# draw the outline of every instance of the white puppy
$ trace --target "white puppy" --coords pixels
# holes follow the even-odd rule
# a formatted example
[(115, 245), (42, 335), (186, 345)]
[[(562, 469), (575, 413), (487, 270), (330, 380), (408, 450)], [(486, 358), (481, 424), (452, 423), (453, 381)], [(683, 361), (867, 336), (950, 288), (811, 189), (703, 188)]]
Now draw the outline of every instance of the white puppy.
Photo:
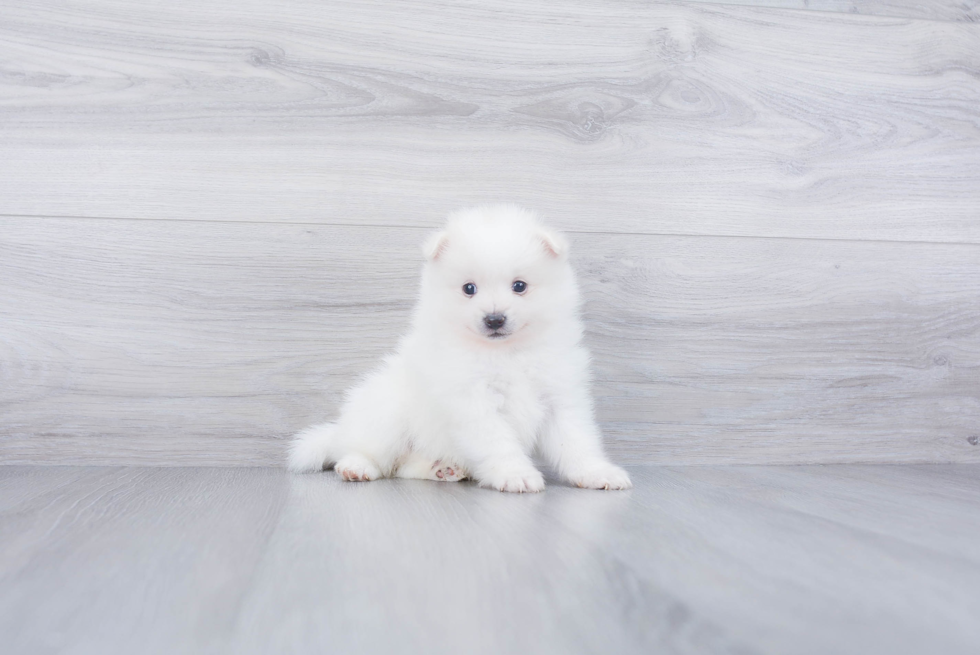
[(566, 480), (578, 486), (597, 489), (630, 489), (628, 474), (605, 458), (590, 396), (589, 354), (582, 344), (583, 328), (579, 315), (580, 300), (573, 273), (568, 261), (566, 240), (541, 225), (532, 212), (513, 206), (486, 206), (451, 214), (447, 227), (427, 240), (420, 296), (409, 333), (383, 365), (350, 391), (337, 422), (310, 427), (297, 435), (290, 451), (289, 468), (296, 471), (319, 471), (332, 464), (344, 480), (367, 481), (390, 476), (452, 481), (472, 476), (482, 486), (509, 492), (543, 491), (544, 479), (531, 460), (536, 454)]

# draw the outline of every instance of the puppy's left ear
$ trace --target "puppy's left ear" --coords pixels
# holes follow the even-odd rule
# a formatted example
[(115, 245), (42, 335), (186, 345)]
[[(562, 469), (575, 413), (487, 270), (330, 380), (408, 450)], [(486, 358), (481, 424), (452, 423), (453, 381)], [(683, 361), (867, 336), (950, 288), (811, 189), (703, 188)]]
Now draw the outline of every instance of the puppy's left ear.
[(541, 229), (538, 234), (541, 241), (547, 253), (552, 256), (559, 259), (565, 256), (569, 247), (568, 241), (561, 234), (545, 229)]
[(441, 231), (431, 235), (424, 243), (422, 249), (425, 258), (430, 261), (434, 261), (438, 259), (440, 255), (444, 252), (448, 244), (448, 235), (445, 231)]

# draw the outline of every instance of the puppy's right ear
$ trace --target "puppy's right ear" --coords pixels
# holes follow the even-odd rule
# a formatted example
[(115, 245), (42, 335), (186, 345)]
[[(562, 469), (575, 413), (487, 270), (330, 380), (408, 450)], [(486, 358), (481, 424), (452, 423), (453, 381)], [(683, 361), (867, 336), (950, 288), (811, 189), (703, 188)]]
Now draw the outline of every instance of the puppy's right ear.
[(445, 231), (441, 231), (432, 235), (424, 242), (422, 250), (426, 259), (430, 261), (434, 261), (438, 259), (440, 255), (444, 252), (448, 244), (448, 235)]
[(562, 258), (567, 252), (569, 246), (567, 240), (559, 233), (545, 229), (541, 229), (538, 236), (548, 254), (556, 258)]

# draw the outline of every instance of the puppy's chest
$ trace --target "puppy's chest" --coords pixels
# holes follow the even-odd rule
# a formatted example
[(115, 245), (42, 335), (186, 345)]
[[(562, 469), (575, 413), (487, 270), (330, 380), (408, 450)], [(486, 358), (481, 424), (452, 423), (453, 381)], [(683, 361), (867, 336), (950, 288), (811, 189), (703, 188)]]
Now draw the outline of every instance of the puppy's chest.
[(485, 390), (494, 410), (515, 422), (524, 425), (538, 425), (545, 413), (542, 389), (533, 377), (523, 372), (515, 371), (505, 372), (497, 371), (488, 374), (484, 380)]

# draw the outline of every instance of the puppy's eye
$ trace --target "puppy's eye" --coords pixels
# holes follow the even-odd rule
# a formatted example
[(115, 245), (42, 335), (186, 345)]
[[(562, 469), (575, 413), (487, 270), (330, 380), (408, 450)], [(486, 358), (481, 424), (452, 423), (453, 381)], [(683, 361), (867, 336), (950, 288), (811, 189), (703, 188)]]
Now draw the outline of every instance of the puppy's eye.
[(463, 285), (462, 289), (465, 295), (470, 296), (474, 296), (477, 291), (476, 285), (472, 283), (467, 283)]
[(518, 280), (512, 283), (512, 287), (513, 291), (518, 294), (522, 294), (526, 291), (528, 286), (526, 282), (522, 280)]

